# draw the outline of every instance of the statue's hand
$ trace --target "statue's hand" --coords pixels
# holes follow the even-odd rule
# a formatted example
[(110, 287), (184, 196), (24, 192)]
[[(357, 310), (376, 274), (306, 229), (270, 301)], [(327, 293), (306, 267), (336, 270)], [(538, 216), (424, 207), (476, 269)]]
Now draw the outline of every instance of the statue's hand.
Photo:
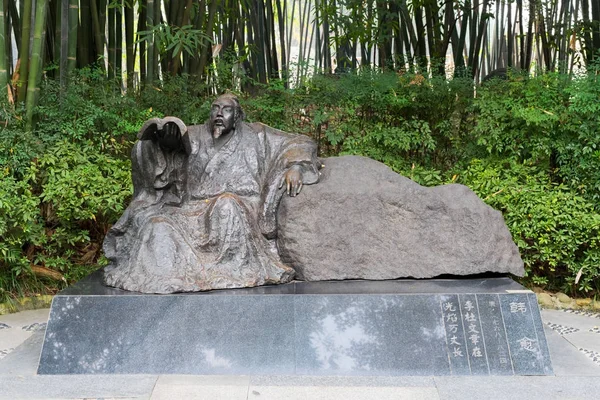
[(290, 168), (286, 173), (280, 187), (283, 185), (285, 181), (287, 194), (292, 197), (294, 197), (299, 194), (303, 186), (302, 179), (302, 171), (300, 166), (295, 165)]
[(165, 117), (164, 119), (152, 118), (145, 123), (138, 134), (138, 139), (143, 140), (150, 140), (158, 142), (163, 149), (172, 150), (177, 150), (182, 148), (183, 143), (182, 136), (187, 133), (187, 126), (179, 118), (173, 117)]
[(172, 149), (176, 149), (180, 147), (182, 139), (182, 133), (178, 125), (175, 122), (169, 121), (163, 124), (162, 129), (157, 131), (157, 138), (160, 145), (165, 148)]

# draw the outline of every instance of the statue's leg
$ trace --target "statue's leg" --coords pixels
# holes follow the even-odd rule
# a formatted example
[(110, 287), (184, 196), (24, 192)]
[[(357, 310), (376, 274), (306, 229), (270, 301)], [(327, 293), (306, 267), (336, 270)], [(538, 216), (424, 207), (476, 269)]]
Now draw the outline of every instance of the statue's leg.
[(151, 218), (140, 228), (138, 237), (130, 256), (128, 265), (114, 270), (105, 277), (107, 284), (129, 290), (159, 293), (170, 293), (174, 291), (189, 291), (206, 290), (202, 283), (203, 267), (186, 237), (168, 217), (156, 216)]
[(254, 217), (238, 196), (231, 194), (225, 194), (214, 199), (206, 215), (209, 238), (209, 244), (217, 255), (217, 260), (206, 274), (223, 274), (236, 281), (241, 285), (248, 286), (253, 284), (278, 283), (289, 281), (293, 275), (293, 270), (280, 262), (277, 255), (271, 252), (267, 241), (261, 234)]

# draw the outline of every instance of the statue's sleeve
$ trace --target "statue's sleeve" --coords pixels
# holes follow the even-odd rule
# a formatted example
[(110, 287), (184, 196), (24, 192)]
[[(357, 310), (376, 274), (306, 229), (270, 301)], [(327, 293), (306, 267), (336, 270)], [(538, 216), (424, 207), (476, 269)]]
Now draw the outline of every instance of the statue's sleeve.
[(134, 202), (142, 202), (154, 204), (158, 202), (180, 203), (182, 194), (185, 170), (186, 149), (190, 146), (185, 144), (189, 139), (187, 132), (183, 135), (181, 148), (165, 149), (161, 147), (156, 139), (152, 137), (152, 119), (144, 125), (137, 136), (141, 139), (133, 146), (131, 157), (132, 163), (132, 179), (134, 187)]
[(291, 167), (296, 166), (301, 168), (303, 185), (310, 185), (318, 182), (321, 163), (317, 156), (317, 145), (311, 138), (303, 135), (287, 133), (261, 124), (252, 124), (253, 128), (263, 136), (265, 146), (266, 176), (261, 196), (261, 213), (259, 217), (259, 226), (263, 235), (270, 239), (275, 238), (277, 230), (276, 218), (278, 206), (282, 196), (286, 190), (285, 184), (281, 186), (285, 174)]

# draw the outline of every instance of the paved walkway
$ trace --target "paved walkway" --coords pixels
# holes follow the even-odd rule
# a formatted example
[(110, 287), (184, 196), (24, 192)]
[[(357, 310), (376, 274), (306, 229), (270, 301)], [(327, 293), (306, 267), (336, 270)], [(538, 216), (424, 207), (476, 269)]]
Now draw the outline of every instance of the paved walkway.
[(521, 399), (600, 399), (600, 315), (588, 313), (580, 314), (544, 309), (542, 315), (545, 324), (555, 375), (545, 377), (341, 377), (275, 376), (256, 376), (104, 375), (38, 376), (36, 371), (49, 309), (0, 316), (0, 399), (234, 399), (239, 400), (304, 399), (384, 400), (391, 399), (508, 399), (512, 400)]

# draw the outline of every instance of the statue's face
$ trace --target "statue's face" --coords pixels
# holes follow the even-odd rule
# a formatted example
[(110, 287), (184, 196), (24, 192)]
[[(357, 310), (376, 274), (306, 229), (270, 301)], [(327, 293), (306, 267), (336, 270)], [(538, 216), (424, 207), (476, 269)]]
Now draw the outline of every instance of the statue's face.
[(212, 104), (210, 116), (210, 121), (212, 128), (214, 137), (216, 138), (233, 130), (236, 120), (236, 103), (231, 99), (223, 98), (219, 98)]

